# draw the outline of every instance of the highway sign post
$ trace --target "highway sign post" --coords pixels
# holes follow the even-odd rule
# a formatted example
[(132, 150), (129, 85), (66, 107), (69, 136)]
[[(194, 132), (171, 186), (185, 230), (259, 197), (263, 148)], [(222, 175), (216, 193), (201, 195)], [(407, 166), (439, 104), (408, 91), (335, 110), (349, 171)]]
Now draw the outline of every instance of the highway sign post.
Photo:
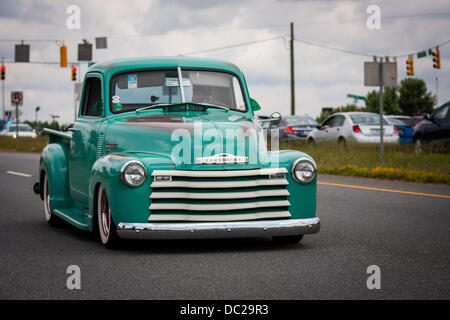
[(16, 108), (16, 137), (19, 137), (19, 111), (18, 107), (23, 104), (23, 92), (21, 91), (12, 91), (11, 94), (11, 104), (15, 104)]
[(389, 62), (387, 56), (385, 62), (383, 62), (381, 56), (377, 62), (374, 56), (374, 62), (364, 62), (364, 86), (379, 86), (379, 103), (380, 125), (380, 161), (383, 162), (384, 160), (384, 144), (383, 137), (384, 139), (383, 105), (383, 86), (397, 86), (397, 66), (396, 62)]

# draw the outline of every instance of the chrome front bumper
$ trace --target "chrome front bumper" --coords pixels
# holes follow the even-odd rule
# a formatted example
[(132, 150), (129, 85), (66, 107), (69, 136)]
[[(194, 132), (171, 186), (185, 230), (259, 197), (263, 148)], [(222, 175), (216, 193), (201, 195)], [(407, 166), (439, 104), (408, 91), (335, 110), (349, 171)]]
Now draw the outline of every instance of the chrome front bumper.
[(305, 219), (263, 220), (251, 221), (227, 222), (209, 222), (187, 223), (183, 222), (159, 223), (119, 223), (117, 229), (118, 237), (126, 239), (173, 239), (230, 238), (248, 238), (261, 237), (284, 236), (317, 233), (320, 228), (320, 218)]

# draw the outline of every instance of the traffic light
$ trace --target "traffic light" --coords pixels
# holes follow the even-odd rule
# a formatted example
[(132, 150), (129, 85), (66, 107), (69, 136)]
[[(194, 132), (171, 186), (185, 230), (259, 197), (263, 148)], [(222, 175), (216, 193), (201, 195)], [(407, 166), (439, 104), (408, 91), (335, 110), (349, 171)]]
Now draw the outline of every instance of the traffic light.
[(67, 47), (63, 44), (60, 48), (60, 66), (63, 67), (67, 67), (68, 63), (67, 62)]
[(0, 79), (3, 80), (5, 80), (5, 75), (6, 67), (3, 65), (2, 64), (0, 68), (1, 74)]
[(413, 76), (414, 74), (414, 62), (412, 57), (410, 55), (406, 61), (407, 67), (406, 66), (407, 71), (407, 75), (409, 76)]
[(72, 81), (76, 81), (76, 77), (77, 77), (76, 73), (77, 69), (75, 66), (73, 66), (71, 72), (72, 70)]
[(433, 50), (433, 67), (437, 69), (440, 69), (440, 54), (438, 46), (434, 52)]

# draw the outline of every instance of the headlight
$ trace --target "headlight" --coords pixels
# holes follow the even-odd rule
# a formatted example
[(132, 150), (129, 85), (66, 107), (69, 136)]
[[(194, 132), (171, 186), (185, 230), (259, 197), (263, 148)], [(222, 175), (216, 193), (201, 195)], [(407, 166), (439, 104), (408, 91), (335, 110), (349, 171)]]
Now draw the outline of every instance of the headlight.
[(295, 161), (294, 162), (292, 166), (292, 175), (294, 179), (295, 180), (299, 183), (304, 184), (311, 183), (309, 182), (313, 181), (316, 176), (317, 171), (317, 167), (314, 161), (310, 159), (306, 158), (300, 158)]
[(124, 164), (121, 169), (120, 173), (120, 177), (123, 183), (129, 186), (133, 187), (137, 187), (143, 184), (145, 180), (147, 175), (147, 171), (145, 167), (142, 163), (138, 161), (133, 160)]

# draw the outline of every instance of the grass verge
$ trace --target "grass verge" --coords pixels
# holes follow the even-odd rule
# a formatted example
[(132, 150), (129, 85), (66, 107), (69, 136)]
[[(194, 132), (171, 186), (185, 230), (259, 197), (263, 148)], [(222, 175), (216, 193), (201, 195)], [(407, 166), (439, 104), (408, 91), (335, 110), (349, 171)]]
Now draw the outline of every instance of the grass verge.
[(48, 136), (46, 135), (44, 136), (39, 136), (35, 138), (27, 137), (23, 137), (15, 138), (7, 136), (0, 136), (0, 151), (7, 151), (30, 152), (41, 152), (48, 142)]
[(309, 145), (303, 142), (282, 142), (279, 149), (290, 149), (299, 150), (308, 154), (314, 158), (318, 165), (319, 173), (366, 177), (408, 181), (432, 183), (441, 183), (450, 185), (450, 154), (446, 153), (434, 153), (430, 152), (417, 155), (413, 145), (385, 145), (385, 155), (383, 163), (380, 162), (379, 145), (351, 144), (344, 146), (334, 143), (325, 143), (313, 145)]

